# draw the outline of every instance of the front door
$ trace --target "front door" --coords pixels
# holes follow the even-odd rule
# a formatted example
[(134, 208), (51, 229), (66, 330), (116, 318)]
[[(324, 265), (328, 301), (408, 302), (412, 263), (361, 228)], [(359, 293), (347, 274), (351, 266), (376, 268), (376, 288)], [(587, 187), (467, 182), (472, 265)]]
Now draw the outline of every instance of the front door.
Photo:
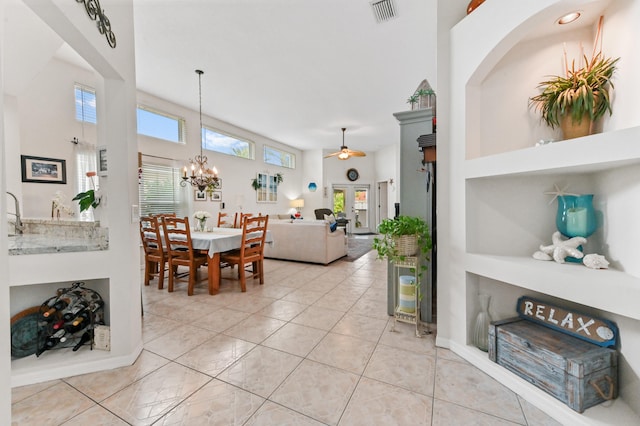
[(350, 220), (347, 231), (355, 234), (369, 233), (372, 225), (371, 223), (370, 194), (369, 185), (335, 185), (333, 188), (333, 210), (335, 215), (339, 216), (343, 215)]

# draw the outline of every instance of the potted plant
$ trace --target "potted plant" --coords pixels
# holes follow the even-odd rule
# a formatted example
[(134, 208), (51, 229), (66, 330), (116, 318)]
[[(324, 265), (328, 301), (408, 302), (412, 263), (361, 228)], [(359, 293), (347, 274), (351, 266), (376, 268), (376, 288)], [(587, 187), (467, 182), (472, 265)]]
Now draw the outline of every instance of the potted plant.
[[(378, 258), (385, 258), (395, 263), (405, 261), (408, 256), (421, 256), (428, 260), (428, 253), (432, 247), (432, 241), (427, 223), (421, 217), (405, 216), (399, 216), (393, 219), (385, 219), (379, 224), (378, 231), (380, 236), (375, 237), (373, 241), (373, 247), (377, 252)], [(405, 296), (415, 297), (416, 291), (421, 280), (408, 282), (404, 284), (407, 286), (416, 286), (411, 293), (405, 293)], [(420, 278), (422, 273), (428, 268), (418, 261), (419, 267), (416, 275)], [(424, 296), (420, 293), (419, 300)], [(412, 267), (412, 272), (416, 272)]]
[(576, 69), (575, 59), (571, 64), (571, 69), (567, 64), (565, 51), (565, 76), (553, 76), (537, 85), (542, 93), (530, 98), (530, 106), (534, 107), (541, 115), (542, 120), (552, 128), (560, 125), (565, 139), (573, 138), (587, 135), (593, 132), (593, 123), (600, 118), (607, 112), (612, 113), (610, 91), (613, 87), (611, 80), (620, 57), (615, 59), (605, 57), (600, 49), (596, 54), (596, 47), (601, 39), (603, 18), (601, 17), (598, 25), (598, 29), (594, 44), (594, 49), (590, 60), (584, 55), (584, 65)]
[(78, 194), (71, 200), (79, 202), (80, 210), (82, 212), (92, 207), (95, 209), (100, 205), (101, 200), (101, 196), (98, 189), (96, 189), (93, 178), (98, 174), (94, 171), (86, 172), (86, 175), (90, 180), (92, 188), (84, 192)]
[(373, 241), (373, 247), (377, 252), (378, 258), (388, 258), (391, 262), (404, 261), (407, 256), (423, 256), (428, 259), (428, 253), (432, 246), (432, 242), (431, 237), (427, 223), (421, 217), (407, 216), (399, 216), (392, 219), (384, 219), (380, 224), (378, 228), (379, 236), (375, 237)]

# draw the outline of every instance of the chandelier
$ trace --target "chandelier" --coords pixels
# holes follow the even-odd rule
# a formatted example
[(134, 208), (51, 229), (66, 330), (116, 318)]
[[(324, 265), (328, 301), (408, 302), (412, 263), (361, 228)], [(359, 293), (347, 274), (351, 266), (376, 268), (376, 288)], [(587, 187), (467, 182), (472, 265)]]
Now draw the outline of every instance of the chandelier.
[[(184, 166), (182, 180), (179, 184), (184, 187), (188, 184), (194, 187), (197, 187), (199, 191), (203, 191), (207, 188), (212, 189), (218, 189), (220, 186), (220, 179), (218, 176), (218, 172), (215, 166), (211, 169), (207, 166), (207, 158), (202, 151), (202, 145), (204, 130), (202, 123), (202, 97), (201, 82), (202, 70), (194, 70), (198, 74), (199, 88), (199, 109), (201, 136), (200, 143), (200, 154), (189, 160), (189, 166)], [(190, 168), (190, 175), (187, 174)]]

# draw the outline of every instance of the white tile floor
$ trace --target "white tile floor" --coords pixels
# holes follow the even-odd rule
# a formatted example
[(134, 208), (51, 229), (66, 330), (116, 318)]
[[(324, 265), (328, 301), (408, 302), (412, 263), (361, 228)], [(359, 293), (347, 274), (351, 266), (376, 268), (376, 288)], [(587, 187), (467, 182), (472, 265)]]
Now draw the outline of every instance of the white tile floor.
[(133, 366), (13, 389), (12, 396), (12, 420), (14, 425), (335, 425), (551, 425), (557, 423), (506, 388), (446, 349), (434, 347), (434, 334), (417, 339), (412, 325), (398, 324), (394, 333), (390, 331), (392, 321), (386, 314), (386, 266), (371, 253), (354, 262), (340, 261), (324, 266), (270, 260), (266, 262), (266, 284), (262, 286), (250, 281), (244, 294), (240, 293), (237, 282), (223, 280), (221, 293), (212, 297), (206, 293), (206, 283), (201, 283), (192, 297), (186, 296), (186, 289), (180, 285), (172, 295), (152, 285), (143, 289), (144, 316), (143, 327), (144, 350)]

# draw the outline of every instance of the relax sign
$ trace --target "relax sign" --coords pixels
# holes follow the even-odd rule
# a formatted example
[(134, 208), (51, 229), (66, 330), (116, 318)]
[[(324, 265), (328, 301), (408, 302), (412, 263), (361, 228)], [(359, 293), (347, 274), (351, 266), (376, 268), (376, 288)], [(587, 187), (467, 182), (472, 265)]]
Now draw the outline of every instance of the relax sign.
[(613, 323), (609, 321), (596, 318), (590, 315), (570, 310), (550, 304), (525, 296), (518, 299), (518, 304), (517, 309), (519, 316), (525, 319), (539, 323), (545, 326), (603, 347), (609, 347), (616, 346), (618, 331), (617, 326)]

